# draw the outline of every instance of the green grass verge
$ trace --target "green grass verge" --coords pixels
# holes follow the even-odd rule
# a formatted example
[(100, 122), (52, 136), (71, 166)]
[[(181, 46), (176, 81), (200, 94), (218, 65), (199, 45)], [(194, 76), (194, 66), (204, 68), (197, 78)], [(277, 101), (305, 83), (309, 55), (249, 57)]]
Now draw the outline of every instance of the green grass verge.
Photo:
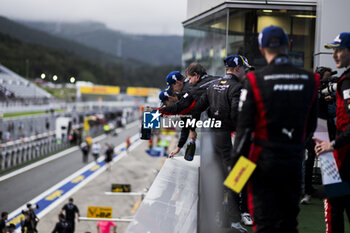
[(302, 233), (321, 233), (325, 232), (325, 224), (324, 209), (323, 200), (319, 199), (313, 198), (311, 204), (307, 205), (300, 205), (300, 212), (298, 217), (299, 225), (299, 232)]
[(75, 100), (76, 96), (76, 88), (69, 88), (63, 87), (61, 88), (44, 88), (44, 90), (45, 90), (50, 93), (50, 94), (56, 98), (67, 101), (70, 101)]
[(37, 111), (33, 112), (27, 112), (11, 113), (6, 113), (2, 116), (5, 118), (16, 117), (20, 116), (33, 115), (43, 114), (47, 112), (44, 111)]
[[(3, 116), (3, 118), (17, 117), (19, 116), (36, 115), (49, 113), (46, 111), (34, 111), (32, 112), (27, 112), (11, 113), (5, 113)], [(60, 112), (64, 111), (64, 109), (55, 109), (55, 112)]]

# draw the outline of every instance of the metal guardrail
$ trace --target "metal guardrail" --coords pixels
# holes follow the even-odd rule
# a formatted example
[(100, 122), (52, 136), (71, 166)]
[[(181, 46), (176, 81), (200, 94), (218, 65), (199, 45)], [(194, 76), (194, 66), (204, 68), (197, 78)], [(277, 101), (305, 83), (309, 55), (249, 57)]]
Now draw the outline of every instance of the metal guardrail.
[[(58, 143), (54, 131), (49, 131), (51, 132), (41, 134), (34, 136), (29, 137), (14, 141), (11, 141), (0, 145), (0, 171), (8, 169), (19, 165), (27, 162), (34, 159), (39, 158), (64, 149), (69, 147), (70, 144), (67, 138)], [(102, 126), (96, 126), (90, 131), (92, 137), (102, 134), (104, 132)]]
[(103, 107), (104, 108), (108, 108), (113, 107), (111, 108), (120, 107), (133, 107), (137, 105), (137, 101), (115, 101), (105, 102), (92, 101), (88, 102), (78, 102), (70, 103), (62, 102), (54, 103), (39, 105), (9, 105), (3, 104), (2, 106), (0, 102), (0, 113), (4, 114), (7, 113), (31, 112), (38, 111), (46, 111), (52, 109), (78, 109), (76, 110), (83, 109), (87, 110), (86, 109), (90, 110)]
[(14, 141), (10, 141), (5, 143), (0, 143), (0, 148), (4, 148), (14, 146), (19, 145), (23, 143), (29, 142), (42, 139), (45, 138), (49, 138), (47, 137), (53, 136), (55, 135), (55, 131), (51, 131), (49, 132), (44, 133), (36, 135), (35, 135), (28, 137), (22, 138)]
[(19, 165), (31, 160), (50, 154), (68, 147), (69, 145), (67, 141), (63, 141), (63, 142), (59, 144), (57, 143), (55, 135), (49, 135), (45, 137), (36, 138), (35, 140), (24, 141), (18, 140), (10, 143), (10, 141), (6, 147), (1, 148), (0, 155), (0, 171), (8, 169)]

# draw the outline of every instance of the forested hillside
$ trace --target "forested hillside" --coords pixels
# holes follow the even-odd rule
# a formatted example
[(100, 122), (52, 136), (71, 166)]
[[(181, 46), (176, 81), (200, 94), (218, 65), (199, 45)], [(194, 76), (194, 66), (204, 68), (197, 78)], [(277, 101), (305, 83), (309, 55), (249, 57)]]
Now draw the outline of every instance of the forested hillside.
[(138, 60), (151, 65), (181, 65), (182, 43), (182, 36), (170, 35), (136, 35), (125, 33), (107, 28), (103, 23), (94, 22), (66, 23), (20, 21), (22, 23), (28, 26), (48, 33), (55, 36), (71, 40), (99, 50), (114, 56)]
[(91, 81), (97, 84), (128, 86), (165, 87), (165, 76), (171, 71), (180, 69), (180, 65), (149, 65), (147, 56), (140, 57), (140, 60), (118, 57), (70, 40), (57, 37), (48, 33), (24, 26), (0, 16), (0, 62), (4, 65), (23, 76), (32, 79), (38, 78), (44, 72), (50, 79), (55, 73), (58, 77), (57, 82), (67, 82), (72, 75), (78, 80)]
[(21, 41), (0, 33), (0, 63), (23, 76), (32, 79), (39, 77), (43, 73), (50, 77), (55, 74), (60, 78), (56, 82), (68, 82), (70, 76), (74, 76), (78, 80), (91, 81), (97, 84), (131, 86), (165, 87), (165, 76), (171, 71), (181, 69), (177, 66), (150, 66), (136, 62), (133, 66), (133, 61), (107, 62), (94, 62), (88, 59), (76, 55), (71, 52), (62, 51)]

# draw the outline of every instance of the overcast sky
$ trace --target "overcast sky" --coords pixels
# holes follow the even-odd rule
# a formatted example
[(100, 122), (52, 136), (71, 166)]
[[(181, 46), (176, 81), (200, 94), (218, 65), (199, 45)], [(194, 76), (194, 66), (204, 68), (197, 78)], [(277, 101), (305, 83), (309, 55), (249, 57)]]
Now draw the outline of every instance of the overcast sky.
[(74, 21), (74, 22), (87, 20), (92, 21), (96, 21), (104, 23), (110, 28), (119, 30), (130, 33), (145, 34), (170, 34), (183, 35), (182, 21), (186, 19), (187, 0), (0, 0), (0, 15), (12, 19), (16, 19), (64, 22)]

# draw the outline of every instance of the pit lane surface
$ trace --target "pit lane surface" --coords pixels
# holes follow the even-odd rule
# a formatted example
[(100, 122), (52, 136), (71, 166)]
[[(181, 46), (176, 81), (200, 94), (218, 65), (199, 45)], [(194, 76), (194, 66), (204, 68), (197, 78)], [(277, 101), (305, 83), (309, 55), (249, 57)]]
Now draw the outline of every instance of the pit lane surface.
[[(59, 182), (71, 174), (87, 165), (82, 162), (82, 154), (79, 149), (64, 156), (27, 171), (7, 179), (0, 182), (0, 205), (0, 210), (3, 211), (11, 212), (31, 200)], [(107, 142), (116, 145), (123, 143), (126, 139), (128, 137), (136, 134), (139, 130), (138, 123), (131, 125), (132, 127), (124, 129), (119, 133), (117, 137), (110, 136), (99, 142), (102, 145)], [(93, 160), (92, 156), (89, 154), (89, 162)]]

